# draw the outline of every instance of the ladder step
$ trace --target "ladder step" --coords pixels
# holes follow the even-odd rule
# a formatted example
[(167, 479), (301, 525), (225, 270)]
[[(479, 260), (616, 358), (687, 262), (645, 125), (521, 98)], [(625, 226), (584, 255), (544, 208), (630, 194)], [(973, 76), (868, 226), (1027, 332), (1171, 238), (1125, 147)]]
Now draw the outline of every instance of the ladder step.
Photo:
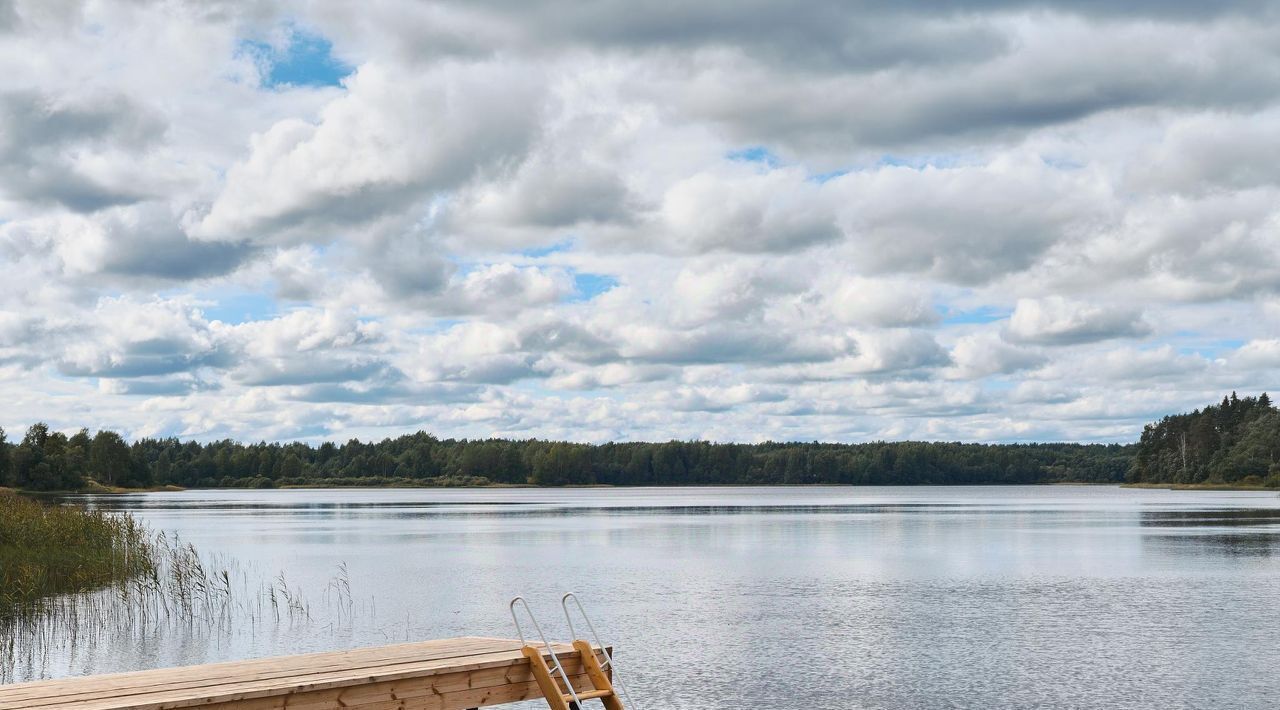
[[(602, 690), (594, 690), (576, 693), (579, 700), (597, 699), (612, 696), (614, 691), (607, 689)], [(569, 694), (563, 694), (564, 701), (573, 701), (573, 696)]]

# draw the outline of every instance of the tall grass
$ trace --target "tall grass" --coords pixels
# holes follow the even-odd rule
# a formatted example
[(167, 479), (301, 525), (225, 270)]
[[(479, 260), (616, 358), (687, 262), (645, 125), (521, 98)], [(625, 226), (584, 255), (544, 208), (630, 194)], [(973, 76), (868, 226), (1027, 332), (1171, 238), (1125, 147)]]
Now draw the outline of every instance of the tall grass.
[(155, 565), (155, 552), (145, 529), (129, 515), (115, 515), (73, 507), (45, 505), (13, 494), (0, 494), (0, 617), (10, 615), (51, 596), (97, 588), (150, 571)]
[[(0, 494), (0, 576), (5, 588), (0, 591), (0, 683), (45, 677), (51, 660), (74, 654), (103, 640), (132, 639), (149, 642), (165, 638), (214, 642), (242, 629), (310, 622), (312, 609), (303, 594), (288, 585), (282, 573), (271, 580), (244, 570), (232, 560), (204, 557), (191, 545), (163, 533), (152, 533), (129, 516), (38, 503)], [(323, 595), (327, 614), (350, 619), (353, 604), (344, 564)]]

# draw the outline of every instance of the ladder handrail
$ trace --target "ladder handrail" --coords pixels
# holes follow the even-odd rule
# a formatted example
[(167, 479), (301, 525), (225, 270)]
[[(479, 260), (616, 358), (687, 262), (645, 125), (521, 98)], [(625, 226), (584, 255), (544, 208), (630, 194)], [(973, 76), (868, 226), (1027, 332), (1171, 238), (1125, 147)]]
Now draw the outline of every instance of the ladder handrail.
[(639, 706), (632, 701), (625, 685), (618, 674), (611, 654), (606, 646), (602, 641), (591, 620), (576, 593), (569, 592), (563, 595), (561, 603), (569, 629), (571, 637), (578, 638), (568, 604), (572, 600), (582, 618), (586, 623), (595, 645), (599, 647), (605, 658), (605, 663), (601, 665), (602, 669), (608, 667), (613, 673), (612, 681), (621, 691), (626, 702), (626, 706), (632, 710), (639, 710)]
[(547, 637), (538, 623), (527, 601), (520, 595), (511, 600), (509, 607), (519, 635), (522, 646), (532, 646), (526, 640), (516, 609), (517, 602), (522, 604), (525, 612), (547, 651), (550, 655), (555, 666), (554, 671), (559, 673), (575, 705), (581, 707), (581, 702), (571, 681)]

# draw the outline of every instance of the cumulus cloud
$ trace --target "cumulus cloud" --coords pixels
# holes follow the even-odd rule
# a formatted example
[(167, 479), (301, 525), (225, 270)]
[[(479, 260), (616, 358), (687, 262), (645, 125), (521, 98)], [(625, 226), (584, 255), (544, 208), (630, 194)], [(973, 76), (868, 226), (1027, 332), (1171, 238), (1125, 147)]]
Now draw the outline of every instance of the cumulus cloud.
[(163, 123), (126, 97), (120, 95), (71, 99), (28, 91), (0, 93), (0, 124), (5, 128), (0, 134), (0, 189), (8, 198), (36, 202), (50, 202), (78, 212), (90, 212), (111, 205), (134, 202), (146, 196), (145, 181), (129, 171), (132, 163), (126, 156), (142, 150), (165, 129)]
[(236, 382), (251, 387), (270, 387), (359, 382), (398, 374), (377, 350), (381, 337), (377, 326), (359, 321), (352, 312), (313, 309), (295, 311), (274, 319), (251, 322), (226, 328), (227, 339), (236, 345), (237, 361), (229, 376)]
[(517, 245), (533, 241), (556, 230), (582, 225), (625, 224), (633, 221), (640, 207), (617, 169), (603, 159), (607, 156), (589, 157), (585, 155), (582, 131), (600, 130), (595, 126), (581, 126), (575, 123), (572, 130), (568, 127), (560, 128), (566, 135), (559, 143), (544, 135), (542, 145), (532, 150), (527, 158), (516, 167), (465, 187), (442, 210), (438, 230), (442, 233), (471, 235), (486, 241)]
[(931, 334), (917, 330), (903, 329), (864, 332), (850, 338), (850, 345), (844, 354), (835, 353), (821, 361), (783, 368), (774, 373), (774, 377), (786, 381), (835, 381), (860, 378), (886, 378), (901, 377), (912, 379), (927, 376), (933, 371), (950, 363), (949, 355)]
[(622, 342), (618, 350), (623, 358), (656, 364), (773, 363), (823, 361), (856, 351), (857, 347), (853, 339), (843, 334), (790, 334), (758, 328), (746, 329), (728, 324), (717, 324), (689, 331), (649, 326), (621, 329), (618, 335)]
[(1046, 126), (1059, 125), (1108, 111), (1163, 106), (1213, 106), (1252, 107), (1275, 98), (1280, 83), (1269, 67), (1276, 59), (1276, 47), (1266, 39), (1267, 30), (1239, 16), (1203, 26), (1192, 41), (1197, 53), (1170, 53), (1168, 47), (1189, 40), (1185, 22), (1151, 22), (1149, 18), (1098, 23), (1065, 13), (1051, 13), (1032, 21), (1021, 15), (989, 16), (987, 27), (1005, 43), (1004, 51), (990, 52), (985, 61), (919, 66), (907, 63), (879, 71), (803, 72), (803, 81), (786, 81), (796, 75), (737, 52), (727, 52), (706, 63), (690, 78), (673, 79), (668, 89), (689, 112), (721, 123), (745, 140), (782, 142), (806, 152), (831, 151), (852, 146), (882, 150), (942, 143), (946, 137), (969, 141), (1003, 139)]
[(1109, 306), (1071, 301), (1059, 295), (1038, 299), (1019, 299), (1009, 321), (1006, 336), (1013, 341), (1050, 345), (1067, 345), (1093, 342), (1117, 338), (1128, 338), (1145, 336), (1151, 332), (1151, 326), (1144, 321), (1141, 313), (1130, 308), (1119, 306)]
[(523, 347), (516, 331), (490, 323), (470, 323), (457, 326), (441, 334), (425, 338), (420, 344), (411, 372), (418, 381), (445, 381), (502, 384), (507, 384), (535, 374), (534, 367), (539, 357), (537, 350), (528, 350)]
[(788, 272), (767, 261), (713, 259), (689, 262), (675, 277), (670, 286), (671, 317), (677, 324), (689, 326), (707, 324), (717, 321), (740, 322), (745, 319), (758, 319), (769, 304), (778, 298), (803, 289), (804, 282)]
[(717, 412), (728, 411), (749, 403), (786, 401), (786, 394), (779, 388), (764, 388), (743, 384), (722, 388), (702, 387), (682, 387), (660, 399), (674, 410), (700, 412)]
[[(308, 438), (388, 435), (422, 427), (444, 435), (651, 439), (1132, 439), (1149, 417), (1269, 386), (1280, 363), (1280, 175), (1274, 138), (1280, 114), (1280, 7), (1270, 0), (1135, 2), (810, 3), (800, 15), (782, 2), (524, 3), (389, 0), (359, 5), (289, 2), (152, 4), (104, 0), (90, 3), (0, 2), (0, 71), (13, 79), (0, 95), (0, 375), (6, 391), (6, 429), (43, 419), (64, 428), (103, 423), (142, 435)], [(332, 73), (282, 81), (303, 27)]]
[(210, 243), (191, 239), (178, 225), (168, 209), (155, 203), (105, 209), (93, 215), (66, 213), (37, 216), (0, 225), (0, 237), (26, 252), (45, 251), (54, 259), (62, 273), (73, 278), (94, 278), (106, 282), (125, 280), (150, 280), (183, 282), (224, 275), (236, 269), (253, 252), (247, 244), (231, 242)]
[(1255, 113), (1203, 113), (1181, 118), (1170, 125), (1159, 144), (1148, 149), (1145, 159), (1131, 167), (1130, 177), (1139, 187), (1193, 194), (1216, 191), (1247, 189), (1280, 184), (1280, 146), (1267, 138), (1280, 128), (1280, 114), (1273, 109)]
[(839, 321), (853, 325), (893, 327), (930, 325), (940, 320), (940, 316), (932, 301), (930, 293), (919, 284), (905, 280), (872, 279), (855, 277), (839, 279), (838, 283), (825, 285), (821, 295), (829, 302), (832, 313)]
[(612, 388), (640, 383), (655, 382), (669, 379), (675, 371), (673, 367), (653, 365), (640, 365), (628, 363), (608, 363), (600, 366), (567, 368), (564, 374), (548, 377), (548, 386), (560, 389), (589, 390), (603, 388)]
[(1037, 351), (1012, 345), (1004, 341), (995, 332), (987, 332), (964, 336), (958, 340), (951, 350), (951, 357), (955, 367), (953, 377), (960, 379), (968, 379), (993, 375), (1008, 375), (1024, 370), (1041, 366), (1049, 361), (1048, 357)]
[(1089, 376), (1109, 380), (1127, 381), (1131, 380), (1151, 382), (1167, 379), (1181, 379), (1201, 373), (1210, 367), (1210, 362), (1200, 355), (1178, 353), (1173, 347), (1166, 345), (1157, 348), (1143, 349), (1124, 348), (1090, 356), (1082, 361), (1073, 362), (1069, 365), (1088, 372)]
[(100, 299), (93, 312), (95, 324), (84, 339), (72, 341), (58, 361), (58, 369), (63, 375), (85, 377), (125, 378), (173, 374), (226, 364), (229, 360), (222, 331), (202, 319), (197, 309), (178, 302), (139, 302), (124, 298)]
[(198, 392), (217, 390), (220, 385), (200, 379), (187, 373), (166, 377), (138, 377), (127, 379), (100, 379), (98, 388), (101, 393), (109, 395), (128, 395), (150, 397), (166, 397), (187, 395)]
[(1248, 342), (1238, 349), (1234, 355), (1233, 360), (1238, 364), (1245, 367), (1262, 369), (1267, 368), (1280, 368), (1280, 339), (1257, 339)]
[(1055, 244), (1074, 241), (1105, 215), (1109, 200), (1095, 176), (1083, 171), (1059, 171), (1034, 155), (1009, 155), (982, 165), (918, 169), (898, 166), (847, 174), (827, 184), (846, 198), (840, 221), (851, 238), (855, 258), (872, 272), (918, 274), (952, 283), (976, 285), (1032, 267)]
[(833, 209), (820, 187), (806, 180), (802, 172), (791, 170), (743, 170), (727, 174), (697, 174), (676, 182), (663, 195), (656, 233), (675, 250), (693, 252), (723, 250), (747, 252), (793, 250), (835, 239), (839, 234)]
[(537, 111), (537, 77), (525, 67), (495, 63), (447, 64), (419, 73), (372, 63), (364, 64), (346, 83), (347, 92), (325, 107), (316, 123), (299, 119), (284, 120), (252, 138), (248, 157), (230, 168), (224, 188), (194, 230), (206, 239), (237, 240), (249, 235), (268, 242), (283, 234), (294, 240), (331, 240), (334, 228), (369, 221), (417, 201), (434, 191), (457, 186), (485, 167), (524, 151), (533, 127), (528, 115)]

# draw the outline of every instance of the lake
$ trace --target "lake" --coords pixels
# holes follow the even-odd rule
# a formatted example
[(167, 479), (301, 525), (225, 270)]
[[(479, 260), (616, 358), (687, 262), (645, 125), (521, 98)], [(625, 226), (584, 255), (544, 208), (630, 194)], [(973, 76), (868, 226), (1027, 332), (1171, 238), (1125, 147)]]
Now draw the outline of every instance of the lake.
[[(1280, 706), (1280, 498), (1275, 493), (1174, 491), (1064, 486), (1054, 487), (483, 489), (198, 491), (81, 498), (93, 505), (128, 510), (157, 530), (173, 531), (205, 553), (226, 556), (267, 579), (282, 574), (289, 588), (307, 598), (310, 618), (228, 625), (216, 631), (161, 632), (142, 639), (105, 640), (43, 662), (39, 676), (96, 673), (464, 635), (515, 636), (506, 605), (515, 594), (525, 594), (555, 637), (566, 636), (558, 602), (562, 591), (577, 591), (617, 654), (621, 675), (644, 710), (692, 708), (1022, 708), (1033, 707), (1264, 708)], [(345, 575), (351, 590), (344, 604), (334, 582)]]

